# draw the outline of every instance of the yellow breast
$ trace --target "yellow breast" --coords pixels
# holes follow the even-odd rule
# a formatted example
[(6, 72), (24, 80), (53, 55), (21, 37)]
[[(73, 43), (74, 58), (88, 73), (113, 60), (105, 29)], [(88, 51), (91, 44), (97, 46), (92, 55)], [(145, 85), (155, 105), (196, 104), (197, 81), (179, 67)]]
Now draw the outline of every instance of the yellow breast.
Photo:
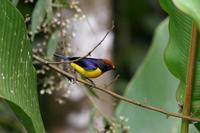
[(101, 75), (102, 73), (102, 71), (98, 68), (94, 70), (86, 70), (80, 66), (74, 63), (70, 63), (71, 66), (79, 73), (83, 76), (89, 78), (95, 78)]

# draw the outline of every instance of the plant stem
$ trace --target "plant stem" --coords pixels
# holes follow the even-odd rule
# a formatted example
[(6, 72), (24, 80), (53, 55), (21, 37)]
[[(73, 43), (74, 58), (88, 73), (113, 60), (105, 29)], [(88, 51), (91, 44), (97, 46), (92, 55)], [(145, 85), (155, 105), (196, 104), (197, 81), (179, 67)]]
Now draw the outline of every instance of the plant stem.
[[(183, 108), (183, 115), (188, 116), (190, 116), (191, 103), (192, 89), (193, 84), (194, 70), (195, 63), (196, 51), (196, 46), (197, 28), (195, 24), (193, 22), (192, 29), (192, 37), (190, 46), (189, 57), (188, 65), (187, 70), (187, 79), (186, 83), (185, 98)], [(188, 133), (189, 127), (189, 121), (190, 120), (182, 119), (181, 129), (181, 133)]]

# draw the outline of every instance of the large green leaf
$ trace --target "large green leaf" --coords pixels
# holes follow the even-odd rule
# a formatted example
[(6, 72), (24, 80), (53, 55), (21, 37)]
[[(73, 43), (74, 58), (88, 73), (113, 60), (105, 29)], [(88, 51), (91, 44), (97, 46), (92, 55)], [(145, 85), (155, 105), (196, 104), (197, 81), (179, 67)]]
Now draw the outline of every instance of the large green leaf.
[[(178, 88), (177, 91), (177, 100), (182, 103), (184, 102), (185, 91), (187, 75), (187, 68), (189, 57), (189, 52), (192, 36), (192, 25), (193, 21), (192, 18), (195, 18), (196, 22), (198, 22), (197, 25), (200, 25), (199, 16), (200, 8), (196, 5), (200, 5), (200, 1), (197, 2), (196, 0), (192, 1), (182, 0), (177, 0), (176, 3), (179, 6), (184, 10), (184, 12), (177, 9), (172, 2), (173, 1), (160, 0), (161, 4), (163, 7), (168, 13), (170, 17), (169, 26), (170, 37), (168, 45), (165, 52), (165, 60), (168, 67), (171, 72), (179, 79), (180, 79), (180, 83)], [(192, 91), (192, 104), (191, 113), (193, 116), (200, 117), (200, 61), (199, 63), (200, 57), (200, 41), (197, 41), (198, 44), (197, 55), (195, 62), (194, 78)], [(200, 39), (200, 35), (198, 35), (197, 39), (199, 40)], [(191, 15), (187, 17), (186, 13)], [(186, 6), (183, 5), (188, 5)]]
[[(164, 63), (163, 54), (168, 41), (168, 20), (165, 20), (156, 30), (152, 45), (148, 54), (143, 63), (140, 67), (136, 74), (127, 87), (125, 94), (125, 96), (131, 99), (135, 99), (143, 103), (146, 103), (150, 105), (160, 107), (166, 110), (176, 112), (178, 111), (177, 104), (175, 97), (175, 90), (178, 85), (178, 81), (168, 70)], [(117, 117), (121, 116), (125, 116), (129, 119), (128, 124), (130, 127), (130, 133), (174, 133), (178, 132), (180, 120), (176, 119), (167, 118), (157, 112), (150, 111), (139, 107), (133, 106), (129, 104), (124, 102), (120, 102), (116, 111)]]
[(0, 91), (0, 97), (6, 100), (10, 105), (18, 117), (22, 122), (26, 128), (29, 133), (43, 133), (45, 132), (42, 121), (40, 113), (37, 94), (36, 81), (36, 73), (34, 68), (32, 64), (32, 51), (30, 43), (27, 36), (24, 21), (22, 16), (12, 4), (7, 0), (0, 0), (0, 26), (1, 24), (0, 33)]
[(189, 16), (195, 21), (199, 28), (200, 30), (200, 6), (199, 8), (200, 4), (200, 1), (198, 0), (193, 0), (192, 2), (189, 0), (173, 0), (174, 3), (178, 8)]

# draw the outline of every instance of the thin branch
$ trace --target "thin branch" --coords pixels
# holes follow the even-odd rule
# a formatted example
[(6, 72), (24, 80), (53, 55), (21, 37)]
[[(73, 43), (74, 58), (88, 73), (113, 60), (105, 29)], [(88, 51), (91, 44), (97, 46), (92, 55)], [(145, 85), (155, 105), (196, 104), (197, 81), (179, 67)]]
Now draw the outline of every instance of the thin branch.
[[(117, 94), (109, 90), (94, 86), (90, 83), (82, 79), (77, 79), (77, 81), (87, 86), (92, 86), (94, 87), (90, 89), (93, 89), (94, 88), (101, 91), (114, 97), (117, 99), (124, 101), (133, 105), (134, 105), (150, 110), (157, 112), (161, 112), (159, 113), (166, 115), (168, 117), (175, 117), (185, 119), (196, 122), (200, 122), (200, 119), (198, 118), (187, 116), (176, 113), (166, 111), (160, 108), (147, 105), (134, 100), (132, 100), (123, 96)], [(41, 58), (36, 55), (33, 55), (33, 58), (38, 61), (48, 66), (52, 69), (56, 71), (66, 77), (74, 79), (74, 76), (64, 71), (58, 67), (52, 64), (47, 64), (49, 63), (45, 60)]]
[[(196, 56), (196, 48), (197, 32), (197, 28), (195, 24), (193, 22), (192, 29), (192, 34), (191, 38), (192, 38), (190, 46), (189, 57), (188, 65), (187, 70), (187, 79), (186, 83), (185, 98), (183, 108), (183, 115), (189, 116), (190, 115), (191, 103), (192, 89), (194, 73), (194, 69)], [(182, 122), (181, 131), (183, 133), (188, 133), (189, 121), (190, 120), (184, 120), (183, 118)]]
[(114, 27), (112, 27), (112, 29), (108, 31), (101, 41), (91, 50), (84, 56), (82, 57), (84, 58), (91, 55), (91, 54), (96, 48), (100, 46), (105, 39), (112, 30)]
[(55, 62), (46, 61), (45, 64), (57, 64), (70, 63), (75, 62), (87, 57), (88, 56), (90, 56), (93, 51), (99, 47), (108, 35), (112, 30), (113, 30), (114, 26), (113, 24), (112, 27), (105, 35), (99, 43), (85, 55), (77, 59), (69, 61), (65, 61)]

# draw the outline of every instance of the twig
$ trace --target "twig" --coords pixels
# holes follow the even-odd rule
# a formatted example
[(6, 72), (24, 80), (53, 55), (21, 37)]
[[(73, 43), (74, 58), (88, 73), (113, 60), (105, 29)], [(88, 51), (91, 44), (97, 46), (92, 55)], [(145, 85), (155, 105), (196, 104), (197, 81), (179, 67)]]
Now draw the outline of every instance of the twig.
[(107, 36), (112, 30), (114, 27), (112, 27), (112, 29), (108, 31), (101, 41), (91, 50), (84, 56), (82, 57), (84, 58), (91, 55), (91, 54), (96, 48), (100, 46)]
[[(197, 28), (195, 24), (193, 22), (192, 29), (192, 34), (191, 36), (192, 38), (190, 46), (189, 57), (187, 71), (187, 77), (185, 93), (185, 98), (183, 108), (183, 115), (189, 116), (190, 115), (191, 103), (192, 90), (194, 70), (195, 61), (196, 53), (196, 48), (197, 32)], [(188, 133), (189, 127), (189, 121), (187, 120), (182, 120), (181, 129), (181, 133)]]
[[(101, 91), (114, 97), (117, 99), (121, 100), (134, 105), (150, 110), (157, 112), (158, 112), (165, 115), (169, 117), (172, 116), (170, 117), (175, 117), (189, 120), (195, 122), (200, 122), (200, 119), (198, 118), (187, 116), (176, 113), (166, 111), (160, 108), (144, 104), (134, 100), (132, 100), (123, 96), (117, 94), (109, 90), (104, 89), (99, 87), (94, 86), (93, 88), (94, 88)], [(64, 76), (66, 76), (66, 77), (74, 79), (74, 76), (64, 71), (58, 67), (54, 65), (46, 63), (47, 61), (41, 58), (36, 55), (33, 55), (33, 58), (38, 61), (48, 66), (52, 69), (56, 71)], [(78, 78), (77, 81), (87, 86), (92, 86), (92, 84), (84, 80)]]
[(88, 56), (90, 56), (93, 51), (102, 44), (102, 43), (111, 31), (113, 30), (114, 26), (113, 24), (112, 27), (109, 31), (108, 31), (100, 42), (92, 49), (85, 55), (81, 57), (74, 60), (69, 61), (65, 61), (55, 62), (46, 61), (45, 64), (57, 64), (70, 63), (75, 62), (87, 57)]

